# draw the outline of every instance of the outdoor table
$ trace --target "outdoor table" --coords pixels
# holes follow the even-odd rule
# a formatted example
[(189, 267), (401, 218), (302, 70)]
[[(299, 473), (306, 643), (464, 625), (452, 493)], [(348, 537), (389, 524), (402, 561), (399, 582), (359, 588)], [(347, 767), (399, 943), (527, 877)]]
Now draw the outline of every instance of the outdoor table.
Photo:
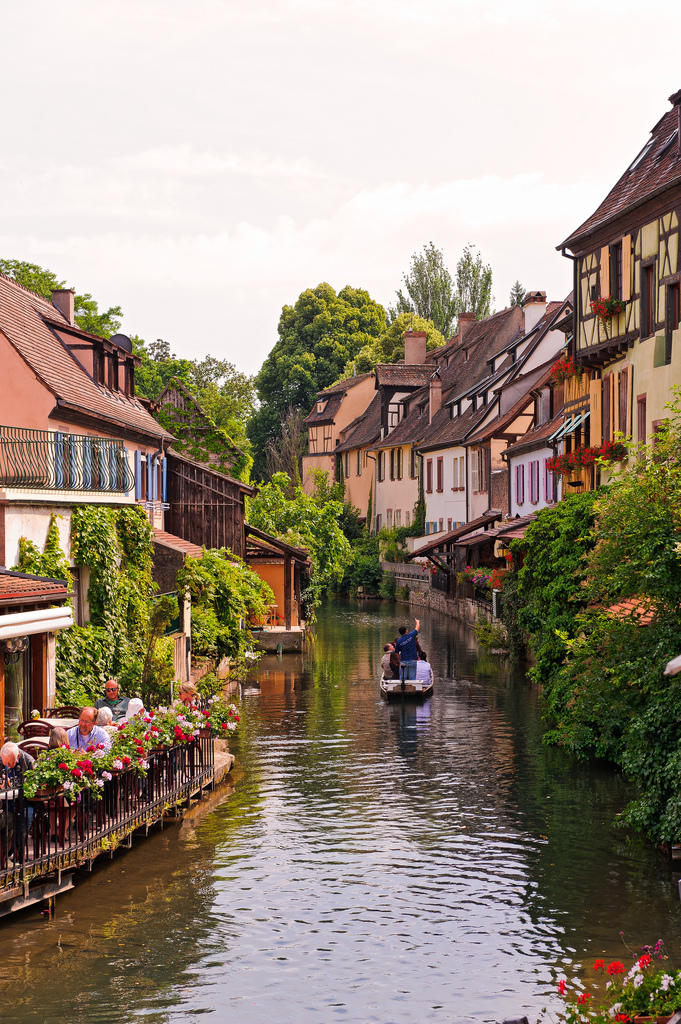
[(52, 728), (56, 727), (60, 727), (68, 730), (78, 725), (79, 718), (41, 718), (35, 720), (36, 722), (49, 724)]

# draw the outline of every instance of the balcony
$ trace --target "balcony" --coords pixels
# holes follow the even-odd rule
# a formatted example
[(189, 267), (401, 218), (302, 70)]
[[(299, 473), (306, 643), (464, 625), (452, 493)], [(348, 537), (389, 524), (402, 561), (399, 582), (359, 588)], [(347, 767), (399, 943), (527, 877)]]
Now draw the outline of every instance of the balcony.
[(77, 492), (100, 492), (124, 494), (134, 488), (134, 477), (129, 465), (127, 452), (121, 440), (12, 427), (0, 426), (0, 487)]

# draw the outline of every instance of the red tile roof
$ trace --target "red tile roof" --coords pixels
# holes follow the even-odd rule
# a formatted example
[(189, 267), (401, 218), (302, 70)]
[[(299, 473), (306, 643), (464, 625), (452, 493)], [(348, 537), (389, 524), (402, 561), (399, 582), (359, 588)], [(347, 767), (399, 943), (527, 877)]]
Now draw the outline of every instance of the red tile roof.
[[(593, 214), (557, 248), (580, 248), (580, 243), (588, 236), (632, 207), (637, 206), (660, 191), (681, 183), (681, 152), (678, 135), (679, 125), (678, 105), (671, 110), (667, 111), (654, 127), (645, 147), (632, 163)], [(680, 102), (681, 93), (676, 93), (669, 102)]]
[(181, 552), (196, 558), (202, 557), (203, 551), (202, 547), (185, 540), (184, 539), (161, 530), (154, 528), (154, 541), (164, 546)]
[(650, 624), (656, 616), (656, 609), (655, 602), (648, 598), (631, 598), (615, 604), (607, 608), (608, 612), (617, 617), (623, 618), (628, 617), (634, 617), (638, 619), (641, 626)]
[(326, 423), (332, 423), (336, 414), (340, 407), (344, 396), (344, 392), (334, 393), (325, 401), (323, 411), (319, 412), (317, 408), (317, 400), (312, 410), (305, 419), (304, 423), (310, 425)]
[(38, 601), (42, 603), (64, 600), (68, 597), (67, 583), (64, 581), (34, 576), (0, 568), (0, 605), (5, 603), (16, 604), (21, 602), (30, 603)]
[(407, 562), (433, 551), (445, 544), (456, 541), (478, 529), (482, 529), (500, 519), (503, 513), (499, 510), (491, 510), (479, 517), (451, 531), (439, 533), (430, 541), (407, 555)]
[(516, 443), (508, 446), (505, 450), (504, 454), (517, 455), (523, 452), (532, 450), (536, 448), (546, 447), (546, 441), (558, 428), (564, 420), (564, 412), (562, 410), (551, 419), (531, 429)]
[(342, 442), (335, 449), (337, 454), (356, 449), (375, 442), (379, 439), (381, 426), (381, 396), (378, 392), (373, 398), (366, 411), (350, 423), (342, 432)]
[(399, 387), (404, 386), (408, 388), (419, 387), (425, 384), (434, 373), (434, 367), (430, 364), (412, 364), (397, 363), (393, 364), (377, 364), (376, 369), (377, 386)]
[(317, 393), (317, 399), (337, 393), (345, 393), (362, 381), (372, 376), (372, 372), (352, 376), (340, 381)]
[(34, 372), (45, 388), (55, 396), (57, 405), (78, 413), (105, 420), (115, 430), (126, 428), (139, 432), (157, 441), (161, 436), (172, 441), (172, 436), (157, 423), (139, 400), (96, 384), (48, 324), (59, 324), (59, 328), (91, 340), (91, 336), (72, 327), (53, 305), (5, 276), (0, 274), (0, 330)]

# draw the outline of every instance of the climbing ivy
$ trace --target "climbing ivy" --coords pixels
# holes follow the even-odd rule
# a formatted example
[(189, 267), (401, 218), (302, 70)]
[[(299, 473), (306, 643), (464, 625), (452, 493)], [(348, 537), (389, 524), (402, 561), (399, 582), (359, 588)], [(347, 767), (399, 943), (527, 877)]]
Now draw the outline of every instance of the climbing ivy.
[(27, 538), (21, 537), (19, 543), (19, 564), (13, 568), (20, 572), (67, 581), (69, 593), (72, 591), (72, 579), (68, 562), (59, 544), (58, 516), (52, 512), (44, 551), (42, 554), (37, 546)]

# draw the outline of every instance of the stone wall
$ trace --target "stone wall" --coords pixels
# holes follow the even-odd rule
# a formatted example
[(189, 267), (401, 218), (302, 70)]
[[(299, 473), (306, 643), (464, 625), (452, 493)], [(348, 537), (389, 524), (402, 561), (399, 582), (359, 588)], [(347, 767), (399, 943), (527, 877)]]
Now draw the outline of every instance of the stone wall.
[(472, 625), (482, 616), (490, 622), (496, 621), (490, 609), (472, 599), (447, 597), (445, 593), (431, 587), (431, 577), (428, 569), (425, 573), (420, 563), (392, 563), (382, 562), (381, 567), (384, 572), (394, 576), (397, 587), (409, 587), (408, 603), (412, 606), (436, 610), (462, 622)]

